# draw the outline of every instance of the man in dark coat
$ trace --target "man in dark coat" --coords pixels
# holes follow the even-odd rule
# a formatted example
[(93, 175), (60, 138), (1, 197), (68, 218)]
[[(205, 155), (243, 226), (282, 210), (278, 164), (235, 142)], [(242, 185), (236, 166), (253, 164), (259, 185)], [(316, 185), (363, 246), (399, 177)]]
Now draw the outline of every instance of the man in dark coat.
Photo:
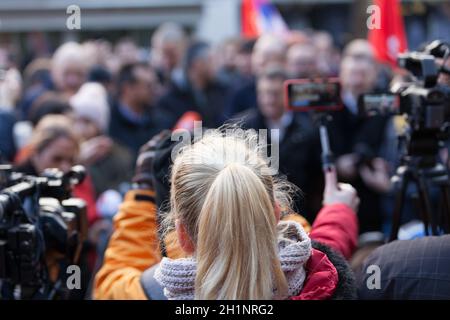
[(171, 124), (168, 117), (160, 110), (156, 110), (153, 106), (154, 90), (156, 79), (156, 75), (148, 65), (136, 63), (124, 66), (119, 73), (118, 80), (118, 98), (113, 102), (111, 110), (111, 118), (109, 128), (109, 135), (118, 143), (128, 148), (135, 159), (141, 146), (147, 142), (150, 138), (164, 129), (170, 128)]
[(183, 69), (178, 73), (174, 74), (171, 86), (168, 91), (158, 102), (158, 110), (169, 114), (172, 127), (182, 115), (190, 110), (200, 114), (204, 127), (217, 127), (221, 125), (223, 121), (223, 114), (227, 95), (228, 95), (227, 87), (214, 79), (211, 60), (210, 48), (206, 43), (200, 42), (195, 42), (189, 46), (184, 58)]
[[(286, 57), (287, 46), (285, 42), (282, 38), (271, 35), (264, 35), (259, 38), (254, 45), (251, 60), (252, 70), (256, 78), (269, 64), (277, 64), (284, 65)], [(243, 84), (239, 83), (232, 91), (225, 112), (225, 116), (227, 119), (248, 109), (256, 109), (257, 107), (256, 79), (254, 77)]]
[(279, 144), (279, 172), (287, 177), (287, 179), (303, 191), (304, 199), (296, 199), (297, 208), (309, 221), (313, 221), (316, 214), (321, 206), (321, 193), (323, 189), (323, 178), (321, 169), (319, 132), (314, 126), (308, 114), (302, 113), (295, 113), (285, 110), (283, 99), (283, 85), (286, 75), (282, 68), (275, 66), (266, 69), (258, 78), (257, 85), (258, 108), (249, 110), (237, 117), (235, 121), (242, 122), (243, 127), (250, 129), (268, 129), (268, 144)]
[(4, 160), (12, 161), (15, 154), (16, 150), (13, 137), (13, 130), (16, 120), (12, 113), (5, 111), (0, 110), (0, 138), (1, 136), (0, 143), (0, 162), (4, 157)]
[(340, 71), (341, 95), (344, 106), (344, 110), (333, 113), (333, 121), (328, 124), (328, 129), (330, 137), (330, 145), (336, 157), (336, 166), (341, 179), (351, 184), (356, 188), (361, 199), (361, 204), (359, 208), (360, 229), (361, 233), (381, 230), (382, 216), (380, 201), (380, 194), (386, 191), (376, 178), (387, 174), (387, 169), (384, 173), (382, 168), (387, 167), (379, 164), (384, 163), (382, 159), (376, 159), (385, 134), (386, 117), (375, 117), (369, 118), (360, 114), (358, 106), (358, 99), (364, 94), (378, 92), (376, 85), (378, 73), (373, 51), (367, 40), (358, 39), (353, 41), (345, 48)]
[(410, 299), (450, 299), (450, 234), (441, 236), (429, 236), (412, 240), (398, 240), (379, 247), (365, 260), (358, 281), (359, 299), (399, 299), (403, 300)]

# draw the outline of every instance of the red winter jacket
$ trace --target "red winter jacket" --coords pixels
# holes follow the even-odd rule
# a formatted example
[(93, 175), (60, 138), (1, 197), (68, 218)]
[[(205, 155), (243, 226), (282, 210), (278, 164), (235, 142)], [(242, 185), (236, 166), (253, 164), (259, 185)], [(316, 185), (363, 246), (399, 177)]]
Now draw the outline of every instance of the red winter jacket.
[[(357, 217), (351, 208), (343, 204), (337, 204), (324, 207), (319, 213), (313, 225), (310, 235), (311, 239), (327, 246), (342, 254), (345, 258), (349, 259), (356, 247), (358, 231), (358, 222)], [(335, 292), (340, 279), (336, 268), (325, 253), (317, 249), (313, 249), (312, 254), (305, 267), (307, 275), (301, 293), (297, 296), (290, 298), (294, 300), (319, 300), (330, 299)]]
[(328, 246), (342, 254), (346, 259), (350, 259), (357, 244), (358, 228), (358, 220), (356, 215), (351, 208), (343, 204), (334, 204), (336, 205), (326, 206), (320, 211), (313, 224), (310, 238)]
[(73, 192), (74, 196), (82, 199), (86, 202), (87, 208), (87, 213), (88, 223), (90, 227), (98, 218), (95, 200), (95, 194), (93, 184), (90, 176), (86, 174), (86, 176), (82, 183), (74, 187)]

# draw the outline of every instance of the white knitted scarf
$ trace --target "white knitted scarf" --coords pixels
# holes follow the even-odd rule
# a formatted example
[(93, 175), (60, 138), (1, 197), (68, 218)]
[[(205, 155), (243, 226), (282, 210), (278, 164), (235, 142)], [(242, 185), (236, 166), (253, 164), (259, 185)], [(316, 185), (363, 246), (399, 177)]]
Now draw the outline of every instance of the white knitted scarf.
[[(297, 295), (301, 291), (306, 275), (304, 266), (311, 254), (311, 241), (301, 225), (292, 221), (287, 222), (279, 222), (278, 229), (280, 237), (278, 241), (279, 257), (282, 269), (288, 282), (288, 293), (289, 297)], [(154, 277), (163, 288), (165, 296), (170, 300), (193, 300), (195, 295), (194, 290), (197, 264), (194, 257), (177, 259), (163, 258), (155, 273)]]

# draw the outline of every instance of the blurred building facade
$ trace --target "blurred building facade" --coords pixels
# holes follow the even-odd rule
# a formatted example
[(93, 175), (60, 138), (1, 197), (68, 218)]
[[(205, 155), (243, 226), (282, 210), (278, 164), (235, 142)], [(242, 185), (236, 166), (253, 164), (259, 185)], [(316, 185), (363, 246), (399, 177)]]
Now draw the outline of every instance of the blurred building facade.
[[(240, 0), (30, 0), (0, 0), (0, 43), (11, 43), (16, 47), (28, 50), (39, 42), (41, 47), (37, 50), (52, 50), (58, 44), (67, 40), (82, 40), (88, 38), (104, 38), (114, 41), (124, 36), (129, 36), (142, 46), (148, 46), (151, 32), (162, 22), (171, 21), (181, 24), (188, 32), (212, 43), (217, 43), (229, 37), (239, 35), (240, 31)], [(366, 8), (373, 1), (365, 0), (272, 0), (279, 10), (291, 29), (303, 29), (312, 28), (330, 32), (338, 46), (342, 46), (350, 39), (356, 37), (365, 37), (366, 28), (361, 28), (367, 18)], [(402, 0), (403, 8), (410, 46), (413, 50), (422, 42), (436, 38), (450, 40), (450, 0)], [(81, 30), (67, 30), (66, 21), (69, 16), (66, 11), (69, 6), (75, 4), (81, 8)]]

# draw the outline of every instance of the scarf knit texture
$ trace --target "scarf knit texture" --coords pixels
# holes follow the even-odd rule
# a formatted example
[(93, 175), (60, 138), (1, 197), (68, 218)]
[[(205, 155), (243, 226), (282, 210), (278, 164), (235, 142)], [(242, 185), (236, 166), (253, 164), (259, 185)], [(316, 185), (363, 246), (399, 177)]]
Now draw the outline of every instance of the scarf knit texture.
[[(278, 241), (278, 253), (281, 264), (282, 271), (284, 272), (288, 285), (288, 295), (291, 297), (299, 294), (302, 288), (306, 275), (304, 266), (311, 255), (311, 241), (301, 225), (292, 221), (287, 222), (279, 222), (278, 227), (279, 238)], [(165, 258), (161, 261), (159, 266), (155, 272), (154, 276), (157, 281), (164, 289), (164, 295), (170, 300), (194, 300), (195, 296), (194, 290), (197, 264), (194, 257), (175, 259)]]

